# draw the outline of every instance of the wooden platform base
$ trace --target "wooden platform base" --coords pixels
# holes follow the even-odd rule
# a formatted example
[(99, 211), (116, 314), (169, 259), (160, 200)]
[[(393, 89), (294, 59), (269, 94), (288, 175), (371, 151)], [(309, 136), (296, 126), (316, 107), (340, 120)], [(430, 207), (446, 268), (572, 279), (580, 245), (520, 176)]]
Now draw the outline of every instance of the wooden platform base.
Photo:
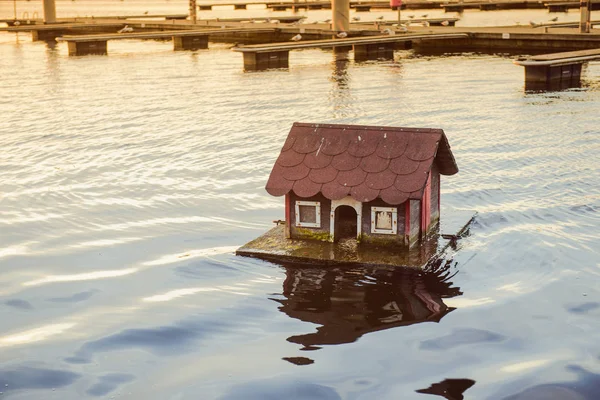
[(289, 68), (289, 51), (275, 51), (277, 52), (253, 53), (243, 53), (244, 69), (248, 71), (263, 70), (273, 68)]
[(396, 43), (383, 43), (379, 44), (355, 45), (353, 46), (355, 61), (363, 61), (381, 59), (387, 59), (392, 60), (394, 57), (394, 51), (396, 47)]
[(68, 42), (68, 50), (69, 56), (94, 55), (103, 55), (107, 54), (107, 40), (101, 40), (99, 41), (71, 42)]
[(527, 88), (539, 88), (543, 86), (557, 86), (561, 88), (579, 86), (581, 77), (582, 65), (587, 62), (600, 59), (600, 47), (599, 49), (554, 53), (534, 56), (527, 58), (519, 58), (513, 61), (515, 64), (525, 67), (525, 82)]
[(455, 211), (444, 213), (444, 219), (437, 232), (422, 240), (421, 244), (410, 249), (404, 246), (396, 248), (358, 244), (355, 239), (333, 243), (314, 240), (294, 240), (285, 238), (284, 225), (278, 225), (261, 236), (238, 249), (236, 255), (259, 258), (277, 262), (293, 262), (298, 264), (317, 265), (386, 265), (421, 268), (433, 257), (443, 252), (450, 246), (455, 245), (458, 238), (468, 235), (470, 226), (474, 220), (476, 213), (472, 211)]
[(550, 85), (553, 83), (558, 83), (558, 86), (571, 87), (579, 85), (581, 76), (582, 63), (576, 63), (572, 64), (555, 66), (537, 66), (525, 67), (525, 83), (530, 87), (540, 87), (544, 85)]
[(173, 36), (174, 51), (189, 50), (208, 49), (208, 35), (204, 35), (200, 36)]

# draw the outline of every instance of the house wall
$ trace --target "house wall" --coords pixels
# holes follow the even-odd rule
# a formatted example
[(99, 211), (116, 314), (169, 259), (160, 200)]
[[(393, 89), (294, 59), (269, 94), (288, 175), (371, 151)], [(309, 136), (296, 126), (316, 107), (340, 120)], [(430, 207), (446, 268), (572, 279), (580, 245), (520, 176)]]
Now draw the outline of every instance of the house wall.
[[(405, 230), (405, 209), (407, 202), (396, 206), (391, 206), (380, 199), (376, 199), (367, 203), (363, 203), (362, 208), (362, 228), (361, 243), (379, 244), (400, 245), (406, 245)], [(397, 221), (397, 231), (396, 235), (386, 234), (371, 233), (371, 207), (379, 207), (391, 207), (396, 208), (398, 218)]]
[[(290, 202), (290, 236), (294, 239), (313, 239), (327, 241), (330, 239), (330, 219), (331, 201), (327, 199), (321, 194), (307, 198), (300, 197), (291, 191), (289, 194)], [(316, 201), (320, 202), (321, 211), (320, 228), (304, 227), (297, 227), (295, 217), (295, 205), (297, 200), (304, 201)]]
[(440, 182), (440, 176), (439, 169), (436, 162), (434, 162), (431, 171), (431, 227), (438, 222), (440, 218), (439, 206)]

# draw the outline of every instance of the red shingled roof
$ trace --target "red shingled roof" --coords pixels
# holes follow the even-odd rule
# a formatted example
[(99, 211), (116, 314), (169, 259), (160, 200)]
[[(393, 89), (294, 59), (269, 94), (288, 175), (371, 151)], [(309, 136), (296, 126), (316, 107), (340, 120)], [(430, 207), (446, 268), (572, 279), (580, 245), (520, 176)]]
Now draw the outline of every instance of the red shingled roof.
[(361, 202), (367, 202), (379, 198), (391, 205), (401, 204), (408, 199), (420, 199), (434, 160), (436, 160), (441, 174), (452, 175), (459, 171), (444, 132), (439, 129), (428, 129), (321, 124), (294, 123), (280, 154), (274, 166), (266, 186), (267, 192), (274, 196), (281, 196), (291, 191), (301, 197), (310, 197), (320, 193), (330, 200), (341, 199), (348, 195)]

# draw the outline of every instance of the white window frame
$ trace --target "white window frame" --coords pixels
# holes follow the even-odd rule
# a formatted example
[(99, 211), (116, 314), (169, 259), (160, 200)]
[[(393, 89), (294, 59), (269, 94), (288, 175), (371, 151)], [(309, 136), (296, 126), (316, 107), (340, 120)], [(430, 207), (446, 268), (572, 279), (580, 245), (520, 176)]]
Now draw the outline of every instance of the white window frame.
[[(320, 202), (316, 201), (295, 201), (295, 219), (297, 227), (302, 227), (321, 228), (321, 207)], [(300, 206), (314, 206), (316, 209), (316, 223), (306, 222), (300, 222)]]
[[(393, 207), (371, 207), (371, 233), (384, 234), (393, 234), (393, 235), (397, 234), (398, 216), (397, 208)], [(392, 212), (392, 229), (380, 229), (376, 228), (376, 212)]]

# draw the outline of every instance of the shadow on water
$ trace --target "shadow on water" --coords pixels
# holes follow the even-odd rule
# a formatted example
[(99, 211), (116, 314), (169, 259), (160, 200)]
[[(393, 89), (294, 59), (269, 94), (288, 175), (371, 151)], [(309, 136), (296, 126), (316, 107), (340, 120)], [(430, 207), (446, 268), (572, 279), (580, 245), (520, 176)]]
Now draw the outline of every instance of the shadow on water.
[(446, 379), (441, 382), (432, 384), (428, 388), (424, 389), (416, 390), (417, 393), (436, 395), (443, 397), (449, 400), (464, 400), (464, 392), (475, 384), (475, 381), (470, 379)]
[[(454, 287), (451, 280), (456, 273), (453, 261), (439, 258), (431, 261), (423, 269), (387, 266), (363, 266), (339, 268), (299, 267), (295, 265), (284, 265), (286, 276), (283, 286), (283, 299), (271, 298), (280, 304), (279, 310), (292, 318), (321, 325), (316, 332), (290, 336), (287, 341), (302, 345), (302, 350), (317, 350), (323, 345), (332, 345), (354, 342), (364, 335), (372, 332), (425, 322), (438, 322), (455, 308), (445, 306), (443, 299), (462, 295), (460, 288)], [(298, 365), (312, 364), (313, 360), (303, 357), (291, 357), (284, 359)]]

